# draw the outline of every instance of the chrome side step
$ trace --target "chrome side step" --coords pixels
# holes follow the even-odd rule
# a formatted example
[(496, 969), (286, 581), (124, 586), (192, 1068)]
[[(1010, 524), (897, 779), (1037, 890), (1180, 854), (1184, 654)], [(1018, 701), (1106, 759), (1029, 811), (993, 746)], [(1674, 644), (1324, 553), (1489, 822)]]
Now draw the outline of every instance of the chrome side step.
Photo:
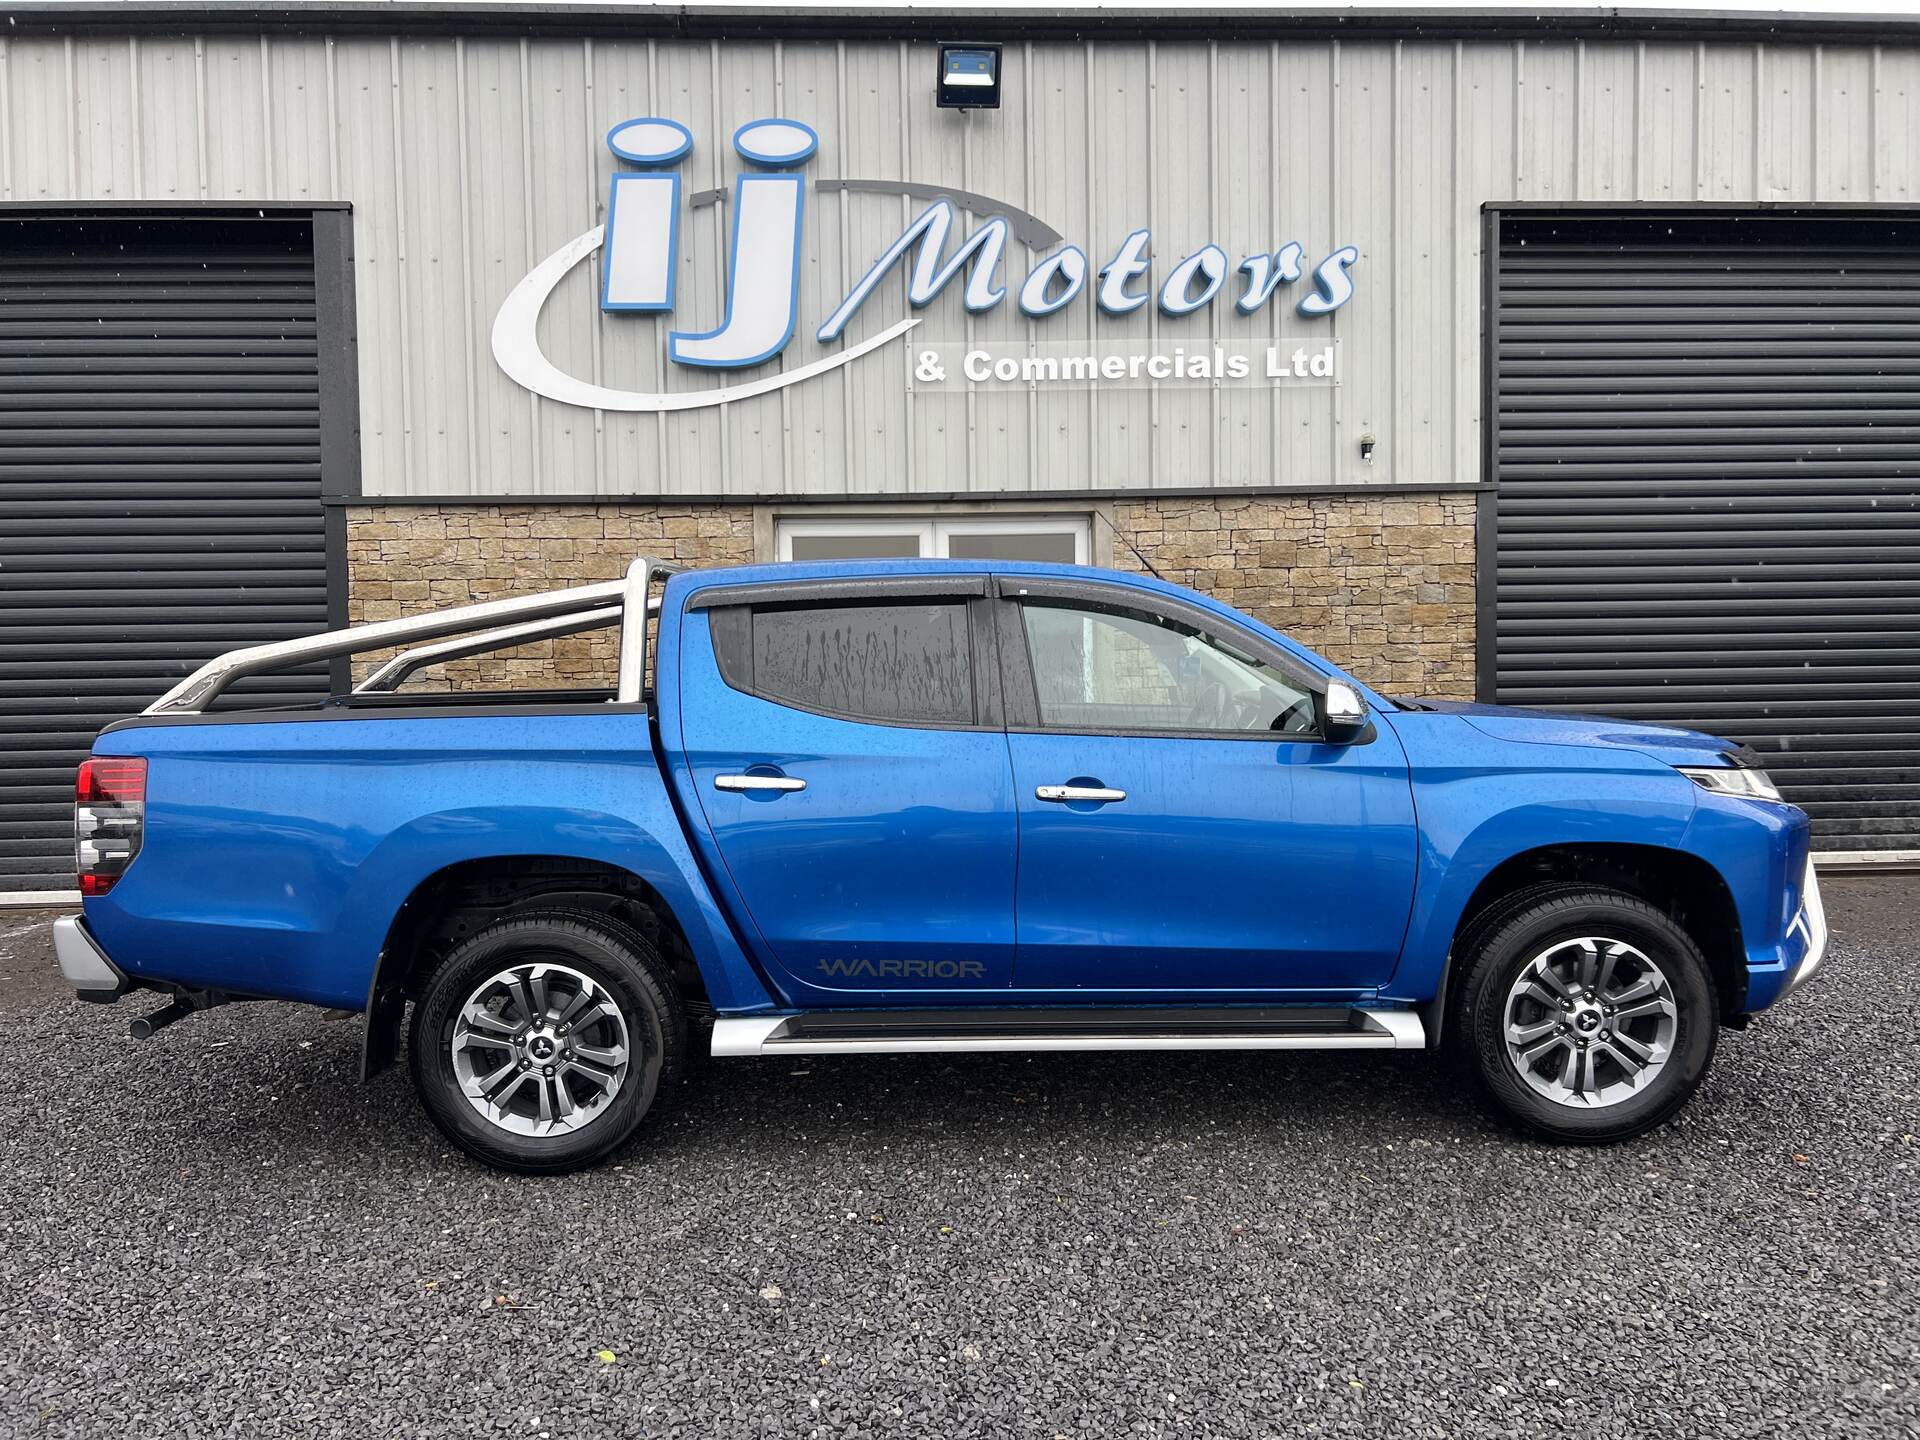
[(1426, 1048), (1423, 1022), (1413, 1011), (1332, 1007), (1316, 1009), (1156, 1009), (936, 1011), (839, 1011), (716, 1019), (712, 1035), (712, 1055), (721, 1056), (993, 1052), (1266, 1050), (1398, 1050)]

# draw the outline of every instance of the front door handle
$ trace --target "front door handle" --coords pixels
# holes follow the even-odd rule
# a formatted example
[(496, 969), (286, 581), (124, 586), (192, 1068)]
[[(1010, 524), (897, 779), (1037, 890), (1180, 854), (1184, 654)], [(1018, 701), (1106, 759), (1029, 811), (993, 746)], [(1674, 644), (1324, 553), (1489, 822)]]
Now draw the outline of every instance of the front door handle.
[(1075, 802), (1115, 803), (1127, 799), (1127, 792), (1117, 789), (1069, 784), (1065, 785), (1038, 785), (1034, 793), (1037, 800), (1060, 803)]
[(718, 790), (736, 792), (798, 792), (807, 789), (807, 783), (804, 779), (779, 775), (749, 774), (724, 774), (715, 776), (713, 783)]

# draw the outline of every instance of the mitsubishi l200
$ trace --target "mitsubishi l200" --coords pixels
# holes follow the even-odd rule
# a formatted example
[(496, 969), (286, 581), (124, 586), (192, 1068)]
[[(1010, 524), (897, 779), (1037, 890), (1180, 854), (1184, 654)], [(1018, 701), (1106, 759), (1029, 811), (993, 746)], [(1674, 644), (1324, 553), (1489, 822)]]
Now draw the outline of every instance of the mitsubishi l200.
[[(1198, 1049), (1440, 1049), (1504, 1114), (1535, 1135), (1582, 1143), (1628, 1138), (1672, 1116), (1707, 1072), (1719, 1030), (1775, 1003), (1816, 973), (1828, 942), (1804, 813), (1781, 799), (1749, 752), (1708, 735), (1608, 719), (1380, 695), (1279, 632), (1204, 595), (1138, 575), (1056, 565), (953, 561), (844, 562), (683, 571), (641, 558), (624, 578), (228, 653), (100, 736), (77, 778), (77, 857), (84, 912), (56, 922), (58, 963), (81, 997), (106, 1002), (143, 989), (167, 998), (136, 1035), (227, 1000), (286, 1000), (364, 1013), (364, 1076), (405, 1054), (424, 1110), (455, 1145), (498, 1167), (551, 1172), (595, 1163), (630, 1139), (696, 1047), (717, 1056)], [(408, 678), (446, 660), (598, 628), (618, 640), (617, 684), (604, 691), (413, 694)], [(399, 647), (356, 685), (307, 708), (229, 708), (239, 678)]]

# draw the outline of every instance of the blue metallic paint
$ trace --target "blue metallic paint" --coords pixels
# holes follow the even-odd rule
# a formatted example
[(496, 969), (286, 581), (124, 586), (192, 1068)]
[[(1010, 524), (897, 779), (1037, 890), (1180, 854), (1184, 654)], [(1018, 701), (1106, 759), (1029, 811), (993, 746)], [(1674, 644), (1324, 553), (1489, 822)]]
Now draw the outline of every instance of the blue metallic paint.
[[(752, 917), (766, 962), (794, 1002), (811, 1006), (951, 1002), (1010, 984), (1013, 966), (1015, 816), (1006, 736), (1002, 731), (937, 729), (865, 723), (801, 711), (729, 689), (717, 670), (706, 613), (684, 617), (678, 663), (682, 802), (702, 809), (698, 842), (734, 913)], [(804, 779), (802, 792), (727, 793), (714, 789), (714, 776), (755, 770)], [(843, 962), (920, 962), (922, 977), (909, 986), (888, 987), (881, 969), (849, 976)]]
[(1777, 1000), (1806, 952), (1805, 941), (1788, 935), (1787, 928), (1801, 904), (1800, 893), (1810, 846), (1810, 823), (1805, 813), (1792, 806), (1697, 791), (1697, 809), (1680, 847), (1704, 859), (1725, 879), (1735, 903), (1748, 964), (1746, 1010), (1762, 1010)]
[(104, 735), (95, 752), (149, 756), (147, 827), (141, 855), (109, 894), (86, 902), (87, 925), (129, 974), (355, 1009), (365, 1006), (372, 970), (390, 924), (407, 896), (435, 871), (464, 860), (517, 855), (559, 855), (619, 865), (652, 884), (682, 923), (717, 1007), (754, 1012), (771, 1004), (701, 879), (653, 758), (645, 713), (610, 709), (605, 715), (516, 715), (133, 727)]
[[(1390, 976), (1404, 936), (1415, 876), (1416, 831), (1405, 757), (1391, 730), (1380, 730), (1369, 744), (1341, 746), (1306, 741), (1018, 733), (1010, 737), (1020, 821), (1018, 986), (1109, 998), (1330, 999), (1367, 994)], [(1111, 804), (1062, 804), (1035, 799), (1035, 786), (1069, 783), (1122, 790), (1127, 799)]]
[(1455, 714), (1404, 711), (1385, 718), (1402, 740), (1411, 767), (1415, 807), (1420, 818), (1420, 871), (1406, 945), (1386, 994), (1412, 1002), (1424, 1002), (1435, 995), (1458, 922), (1478, 886), (1501, 862), (1528, 851), (1555, 845), (1620, 842), (1678, 849), (1694, 810), (1697, 786), (1673, 770), (1636, 751), (1565, 746), (1549, 747), (1491, 737)]
[[(568, 856), (620, 865), (651, 883), (685, 928), (716, 1009), (734, 1015), (799, 1004), (980, 1003), (1208, 998), (1277, 975), (1294, 998), (1379, 992), (1384, 1003), (1420, 1004), (1434, 997), (1458, 920), (1475, 889), (1502, 861), (1536, 848), (1582, 842), (1658, 846), (1699, 856), (1727, 881), (1750, 962), (1749, 1009), (1777, 998), (1805, 947), (1787, 933), (1809, 844), (1807, 818), (1793, 807), (1705, 793), (1671, 767), (1709, 761), (1727, 746), (1713, 738), (1616, 721), (1447, 704), (1405, 709), (1362, 685), (1378, 729), (1372, 745), (1117, 739), (869, 726), (794, 711), (727, 690), (714, 665), (706, 617), (682, 612), (692, 595), (718, 586), (907, 573), (1085, 576), (1073, 567), (978, 561), (789, 565), (692, 572), (668, 583), (656, 652), (666, 783), (640, 710), (136, 725), (103, 734), (95, 752), (150, 757), (146, 836), (142, 853), (109, 895), (86, 901), (87, 923), (116, 963), (137, 976), (359, 1009), (390, 922), (416, 886), (450, 863), (511, 855)], [(804, 972), (810, 958), (852, 954), (978, 959), (979, 982), (890, 988), (816, 985)], [(770, 802), (711, 792), (718, 767), (758, 763), (805, 771), (811, 789)], [(1351, 678), (1279, 633), (1207, 597), (1145, 577), (1105, 575), (1111, 582), (1184, 599), (1274, 642), (1325, 678)], [(1096, 777), (1142, 797), (1128, 814), (1034, 805), (1033, 784)], [(1031, 844), (1019, 918), (1033, 951), (1014, 951), (1014, 825)], [(1054, 844), (1080, 832), (1126, 838), (1117, 850)], [(1258, 936), (1264, 900), (1277, 929)], [(752, 897), (767, 934), (744, 920)], [(1144, 744), (1208, 748), (1147, 754)]]
[(1465, 702), (1425, 701), (1428, 710), (1460, 716), (1469, 726), (1495, 739), (1551, 746), (1587, 746), (1633, 750), (1674, 766), (1714, 764), (1733, 747), (1729, 741), (1696, 731), (1635, 723), (1610, 717), (1581, 715)]
[(1386, 995), (1418, 1004), (1434, 996), (1461, 916), (1478, 886), (1502, 861), (1550, 846), (1628, 844), (1682, 851), (1704, 860), (1724, 879), (1734, 899), (1750, 966), (1749, 1009), (1763, 1008), (1777, 994), (1799, 953), (1788, 954), (1784, 928), (1798, 904), (1798, 880), (1808, 852), (1809, 820), (1794, 806), (1711, 795), (1672, 767), (1705, 762), (1730, 748), (1727, 742), (1689, 732), (1612, 720), (1431, 703), (1435, 711), (1402, 711), (1385, 718), (1400, 736), (1410, 760), (1421, 833), (1421, 871), (1407, 944)]

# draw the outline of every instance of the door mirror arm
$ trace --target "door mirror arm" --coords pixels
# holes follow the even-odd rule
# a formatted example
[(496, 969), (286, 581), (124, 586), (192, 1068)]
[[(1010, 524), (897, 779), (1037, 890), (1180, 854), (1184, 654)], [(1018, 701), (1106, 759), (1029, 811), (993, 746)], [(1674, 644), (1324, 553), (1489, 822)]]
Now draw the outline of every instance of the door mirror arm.
[(1368, 709), (1364, 698), (1354, 686), (1342, 680), (1333, 680), (1320, 697), (1321, 734), (1327, 743), (1345, 745), (1359, 739), (1368, 726)]

